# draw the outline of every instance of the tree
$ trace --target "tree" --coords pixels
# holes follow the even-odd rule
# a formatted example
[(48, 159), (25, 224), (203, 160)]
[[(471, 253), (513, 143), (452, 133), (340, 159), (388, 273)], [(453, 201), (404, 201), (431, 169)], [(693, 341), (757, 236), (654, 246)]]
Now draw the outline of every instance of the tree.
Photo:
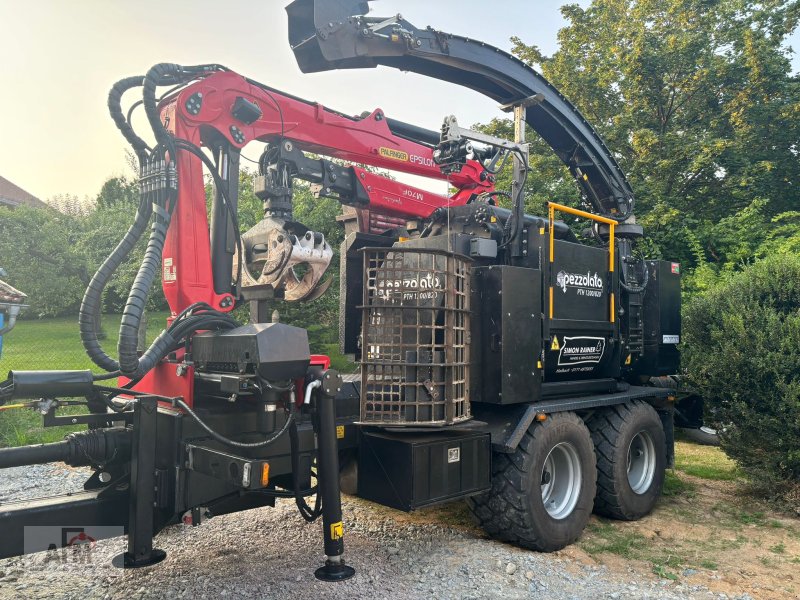
[[(32, 308), (24, 314), (29, 317), (46, 317), (77, 314), (84, 291), (95, 271), (116, 246), (124, 233), (133, 221), (138, 204), (138, 186), (124, 178), (110, 178), (103, 186), (94, 203), (79, 202), (76, 197), (65, 195), (57, 196), (54, 204), (60, 209), (19, 207), (13, 210), (0, 207), (0, 254), (11, 283), (25, 290)], [(148, 233), (146, 232), (129, 257), (119, 268), (107, 286), (102, 310), (109, 312), (119, 312), (125, 303), (143, 255)], [(165, 302), (158, 279), (154, 284), (150, 299), (149, 308), (165, 308)]]
[(10, 283), (26, 292), (31, 309), (24, 314), (28, 316), (45, 317), (70, 313), (76, 314), (83, 290), (90, 280), (91, 270), (78, 246), (84, 232), (80, 217), (61, 213), (51, 208), (40, 208), (18, 207), (12, 210), (0, 207), (0, 255)]
[(121, 204), (136, 207), (139, 202), (139, 195), (138, 182), (134, 180), (130, 180), (126, 177), (112, 177), (104, 182), (99, 193), (96, 198), (96, 205), (101, 208), (106, 208)]
[(704, 294), (693, 299), (685, 312), (683, 332), (683, 359), (691, 382), (704, 398), (708, 415), (719, 429), (723, 449), (750, 475), (753, 482), (773, 494), (780, 489), (776, 484), (800, 484), (800, 255), (773, 254), (716, 284)]
[[(800, 204), (800, 160), (800, 81), (792, 76), (785, 38), (796, 28), (800, 11), (797, 1), (779, 0), (595, 0), (587, 10), (573, 4), (561, 8), (568, 25), (559, 32), (559, 49), (551, 57), (513, 37), (514, 51), (524, 61), (540, 66), (545, 76), (584, 113), (605, 139), (631, 181), (637, 200), (637, 213), (651, 244), (651, 253), (695, 265), (704, 261), (721, 264), (737, 261), (742, 249), (730, 218), (756, 201), (766, 226), (750, 232), (755, 247), (769, 235), (771, 219)], [(557, 168), (551, 158), (537, 158), (550, 177)]]

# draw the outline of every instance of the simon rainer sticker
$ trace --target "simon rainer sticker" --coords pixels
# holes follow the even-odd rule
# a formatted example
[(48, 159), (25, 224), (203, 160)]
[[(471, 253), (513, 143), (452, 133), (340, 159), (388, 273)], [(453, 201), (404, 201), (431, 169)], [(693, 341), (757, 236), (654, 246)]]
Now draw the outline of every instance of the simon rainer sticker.
[(601, 337), (564, 337), (558, 359), (558, 366), (570, 366), (591, 363), (599, 363), (603, 356), (606, 344), (606, 339)]

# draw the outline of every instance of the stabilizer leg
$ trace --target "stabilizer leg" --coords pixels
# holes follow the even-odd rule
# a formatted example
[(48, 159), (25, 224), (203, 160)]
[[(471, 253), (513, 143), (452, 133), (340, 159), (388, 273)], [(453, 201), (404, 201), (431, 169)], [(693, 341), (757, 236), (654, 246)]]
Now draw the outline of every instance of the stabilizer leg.
[(113, 565), (123, 568), (134, 568), (152, 565), (162, 561), (166, 556), (165, 551), (153, 548), (155, 492), (155, 462), (158, 404), (156, 397), (143, 396), (137, 400), (134, 411), (134, 435), (132, 445), (132, 451), (128, 535), (128, 551), (113, 558)]
[(345, 564), (344, 555), (343, 529), (339, 475), (338, 447), (336, 433), (334, 398), (342, 386), (341, 376), (334, 370), (329, 370), (323, 375), (319, 401), (317, 405), (318, 417), (318, 483), (321, 496), (324, 545), (326, 558), (325, 565), (315, 571), (316, 578), (325, 581), (341, 581), (351, 578), (356, 573), (353, 568)]

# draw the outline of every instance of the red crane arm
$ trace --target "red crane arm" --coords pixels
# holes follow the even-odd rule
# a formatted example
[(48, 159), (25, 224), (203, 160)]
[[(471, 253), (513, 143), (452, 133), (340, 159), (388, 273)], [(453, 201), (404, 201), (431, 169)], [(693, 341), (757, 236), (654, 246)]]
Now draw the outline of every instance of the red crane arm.
[[(494, 190), (493, 179), (478, 161), (470, 160), (458, 173), (445, 177), (433, 159), (433, 147), (394, 134), (383, 111), (378, 108), (362, 118), (351, 117), (312, 102), (306, 101), (253, 82), (230, 70), (214, 73), (192, 83), (164, 100), (160, 106), (163, 122), (176, 138), (211, 148), (219, 147), (222, 142), (239, 151), (252, 141), (271, 142), (290, 140), (301, 150), (366, 165), (447, 181), (456, 189), (452, 197), (437, 194), (355, 167), (358, 182), (362, 186), (361, 195), (369, 199), (368, 205), (359, 207), (369, 210), (370, 221), (380, 231), (414, 218), (427, 218), (437, 207), (464, 204), (474, 195)], [(174, 314), (195, 302), (204, 302), (221, 311), (231, 310), (236, 300), (228, 290), (215, 289), (212, 273), (212, 261), (202, 164), (199, 158), (183, 150), (178, 157), (178, 200), (164, 247), (162, 280), (165, 294)], [(258, 106), (260, 116), (250, 122), (236, 114), (235, 106), (243, 100)]]
[[(174, 123), (174, 133), (179, 129), (189, 136), (193, 130), (199, 130), (204, 143), (209, 137), (209, 128), (225, 138), (233, 147), (241, 149), (253, 140), (268, 142), (283, 138), (291, 140), (302, 150), (361, 164), (442, 180), (446, 179), (458, 190), (452, 198), (423, 194), (423, 202), (414, 202), (418, 195), (407, 195), (400, 204), (376, 198), (377, 206), (371, 204), (370, 209), (376, 211), (382, 206), (392, 213), (412, 217), (428, 217), (433, 208), (449, 204), (464, 204), (471, 195), (492, 190), (493, 186), (481, 163), (469, 160), (459, 173), (446, 177), (433, 160), (433, 148), (394, 134), (382, 110), (376, 109), (366, 116), (354, 118), (330, 109), (320, 104), (300, 99), (279, 91), (260, 86), (233, 72), (226, 71), (213, 74), (186, 87), (162, 104), (162, 109)], [(232, 108), (240, 97), (257, 105), (262, 112), (261, 117), (248, 125), (235, 117)], [(191, 99), (200, 104), (189, 104)], [(190, 107), (199, 105), (199, 110)]]

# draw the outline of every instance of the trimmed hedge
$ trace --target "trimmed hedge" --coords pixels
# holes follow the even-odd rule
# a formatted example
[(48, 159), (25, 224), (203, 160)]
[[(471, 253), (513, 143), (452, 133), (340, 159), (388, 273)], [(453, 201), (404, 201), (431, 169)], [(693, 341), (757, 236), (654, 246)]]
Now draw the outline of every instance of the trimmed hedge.
[(684, 313), (683, 332), (683, 360), (690, 382), (704, 397), (707, 417), (719, 430), (723, 450), (739, 464), (754, 484), (772, 493), (779, 493), (780, 484), (797, 484), (800, 480), (800, 255), (773, 255), (722, 281), (689, 303)]

